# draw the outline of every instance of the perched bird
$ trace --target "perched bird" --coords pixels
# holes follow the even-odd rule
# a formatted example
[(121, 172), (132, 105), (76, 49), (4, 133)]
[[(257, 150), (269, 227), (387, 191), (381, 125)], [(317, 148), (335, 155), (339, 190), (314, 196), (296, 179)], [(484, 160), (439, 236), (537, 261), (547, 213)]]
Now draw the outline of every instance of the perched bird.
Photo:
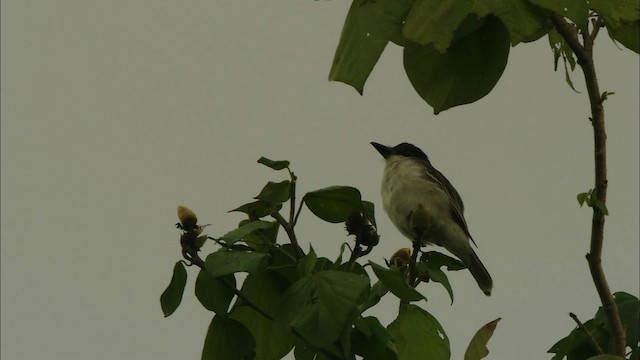
[(402, 143), (394, 147), (388, 147), (372, 141), (372, 144), (385, 160), (385, 165), (381, 188), (383, 207), (392, 222), (403, 235), (414, 242), (417, 237), (413, 213), (418, 210), (425, 221), (420, 221), (425, 226), (425, 231), (420, 231), (421, 245), (429, 243), (445, 247), (450, 252), (459, 258), (467, 267), (483, 292), (489, 297), (493, 286), (492, 278), (470, 245), (471, 237), (463, 214), (464, 208), (461, 197), (445, 176), (432, 166), (426, 154), (416, 146), (408, 143)]

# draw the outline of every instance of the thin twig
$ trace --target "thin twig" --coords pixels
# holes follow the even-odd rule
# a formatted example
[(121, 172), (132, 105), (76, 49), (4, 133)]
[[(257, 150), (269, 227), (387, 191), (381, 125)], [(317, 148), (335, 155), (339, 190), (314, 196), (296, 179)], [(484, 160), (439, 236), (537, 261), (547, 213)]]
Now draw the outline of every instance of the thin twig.
[(290, 207), (289, 222), (290, 224), (294, 224), (295, 216), (295, 212), (296, 190), (296, 186), (297, 178), (293, 172), (288, 168), (287, 169), (289, 172), (291, 180), (290, 185), (291, 183), (290, 192), (291, 196), (290, 197)]
[(413, 241), (413, 251), (410, 259), (409, 266), (409, 279), (408, 283), (410, 286), (415, 288), (416, 284), (417, 276), (416, 268), (417, 256), (420, 251), (421, 245), (420, 241), (420, 237), (416, 237), (416, 240)]
[[(580, 44), (576, 29), (571, 27), (563, 17), (557, 14), (551, 14), (551, 20), (555, 27), (576, 56), (583, 71), (591, 108), (591, 123), (593, 127), (594, 140), (595, 185), (594, 194), (604, 207), (606, 203), (607, 187), (606, 135), (604, 110), (596, 74), (592, 53), (593, 41), (598, 33), (597, 26), (590, 35), (584, 32), (583, 37), (584, 44)], [(599, 207), (593, 206), (592, 224), (591, 231), (590, 252), (586, 255), (593, 281), (606, 314), (612, 335), (613, 354), (624, 357), (626, 346), (626, 334), (619, 315), (618, 309), (606, 279), (602, 265), (602, 254), (604, 235), (605, 214)]]
[(283, 227), (288, 236), (291, 243), (294, 247), (296, 252), (296, 259), (300, 259), (305, 256), (298, 243), (296, 235), (293, 228), (290, 223), (285, 220), (279, 212), (274, 212), (271, 216)]
[(574, 313), (569, 313), (570, 317), (576, 322), (578, 326), (587, 338), (591, 345), (598, 354), (604, 354), (604, 352), (592, 335), (590, 332)]

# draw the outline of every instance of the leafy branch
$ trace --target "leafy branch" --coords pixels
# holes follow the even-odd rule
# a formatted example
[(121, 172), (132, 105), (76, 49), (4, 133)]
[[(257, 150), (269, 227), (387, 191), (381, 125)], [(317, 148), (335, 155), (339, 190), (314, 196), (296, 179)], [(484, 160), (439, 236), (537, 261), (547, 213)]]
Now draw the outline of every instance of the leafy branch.
[(595, 188), (590, 195), (599, 206), (593, 206), (593, 211), (591, 232), (590, 251), (586, 256), (594, 283), (603, 306), (606, 312), (613, 338), (613, 354), (624, 357), (626, 346), (626, 334), (614, 299), (606, 279), (602, 263), (602, 252), (604, 236), (605, 215), (607, 188), (607, 169), (606, 146), (605, 115), (603, 105), (604, 100), (599, 89), (593, 57), (593, 42), (604, 23), (599, 16), (592, 21), (592, 31), (582, 31), (582, 44), (579, 40), (579, 31), (577, 27), (571, 25), (560, 15), (553, 13), (550, 18), (555, 27), (577, 58), (577, 62), (583, 71), (591, 109), (591, 123), (593, 128), (595, 175)]

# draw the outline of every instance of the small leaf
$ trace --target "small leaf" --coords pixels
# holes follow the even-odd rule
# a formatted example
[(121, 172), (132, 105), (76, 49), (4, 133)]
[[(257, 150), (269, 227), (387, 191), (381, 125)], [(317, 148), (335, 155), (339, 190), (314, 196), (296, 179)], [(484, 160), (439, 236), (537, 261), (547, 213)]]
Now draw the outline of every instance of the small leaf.
[(485, 325), (477, 331), (470, 343), (465, 353), (464, 360), (479, 360), (485, 358), (489, 354), (489, 350), (487, 349), (486, 345), (493, 334), (498, 323), (501, 319), (499, 318)]
[(270, 203), (260, 200), (245, 204), (228, 212), (242, 212), (246, 214), (252, 218), (259, 218), (270, 215), (276, 212), (282, 208), (282, 203)]
[(307, 193), (302, 200), (314, 214), (325, 221), (333, 223), (345, 222), (350, 215), (354, 212), (364, 212), (360, 192), (356, 188), (344, 186), (333, 186)]
[(255, 198), (264, 201), (268, 203), (282, 203), (288, 200), (290, 197), (291, 188), (289, 179), (278, 183), (269, 182), (265, 185), (259, 195)]
[(161, 307), (165, 317), (169, 316), (177, 309), (181, 302), (187, 278), (187, 273), (183, 263), (179, 260), (174, 266), (172, 280), (160, 297)]
[(281, 170), (289, 167), (290, 163), (290, 162), (286, 160), (282, 160), (276, 161), (268, 159), (264, 157), (261, 157), (257, 162), (264, 165), (269, 167), (272, 169), (277, 170)]
[(219, 315), (225, 315), (227, 312), (232, 299), (235, 295), (228, 285), (223, 282), (223, 279), (230, 285), (235, 287), (236, 282), (234, 275), (229, 275), (221, 278), (213, 279), (206, 271), (201, 269), (198, 275), (195, 286), (195, 295), (203, 306), (207, 309), (214, 312)]
[(269, 229), (273, 227), (273, 223), (259, 220), (246, 223), (235, 229), (225, 234), (220, 240), (223, 240), (227, 245), (231, 245), (238, 241), (242, 240), (249, 235), (254, 233), (260, 230), (264, 230)]
[(428, 251), (421, 256), (421, 260), (427, 263), (430, 268), (439, 268), (446, 265), (448, 271), (455, 271), (459, 270), (466, 269), (466, 266), (459, 260), (436, 251)]
[(377, 225), (375, 219), (375, 205), (371, 202), (362, 200), (362, 206), (364, 210), (364, 214), (369, 221), (370, 221), (373, 226), (377, 228)]
[(431, 314), (415, 305), (409, 304), (401, 305), (400, 315), (388, 326), (388, 331), (394, 339), (399, 359), (424, 359), (427, 353), (429, 360), (449, 360), (451, 355), (449, 340), (444, 330), (438, 321)]
[(400, 272), (396, 270), (391, 270), (369, 261), (371, 267), (378, 278), (385, 286), (390, 291), (400, 299), (406, 301), (418, 301), (426, 298), (413, 288), (408, 286), (405, 281), (405, 280)]
[(254, 353), (256, 344), (251, 333), (242, 323), (227, 317), (223, 317), (216, 315), (213, 318), (209, 326), (206, 337), (202, 354), (202, 359), (244, 360), (248, 358)]
[(298, 272), (301, 277), (311, 274), (315, 267), (318, 261), (318, 257), (312, 247), (309, 252), (305, 257), (301, 259), (297, 266)]
[(265, 268), (270, 257), (270, 255), (266, 253), (249, 252), (239, 251), (227, 251), (223, 249), (223, 250), (208, 255), (205, 262), (205, 268), (213, 278), (232, 274), (238, 272), (246, 272), (251, 273), (259, 271)]
[(357, 310), (357, 306), (367, 295), (369, 288), (369, 282), (366, 277), (342, 271), (329, 270), (311, 274), (299, 280), (289, 287), (283, 296), (282, 300), (275, 313), (275, 322), (288, 327), (294, 328), (304, 336), (312, 345), (322, 347), (334, 343), (339, 337), (353, 315)]
[(577, 195), (577, 200), (579, 203), (580, 207), (582, 207), (585, 202), (588, 198), (590, 194), (591, 193), (585, 192), (584, 192)]
[(368, 298), (362, 303), (358, 307), (360, 313), (362, 313), (366, 310), (374, 306), (379, 303), (383, 296), (387, 294), (390, 291), (386, 287), (381, 281), (377, 281), (371, 288)]

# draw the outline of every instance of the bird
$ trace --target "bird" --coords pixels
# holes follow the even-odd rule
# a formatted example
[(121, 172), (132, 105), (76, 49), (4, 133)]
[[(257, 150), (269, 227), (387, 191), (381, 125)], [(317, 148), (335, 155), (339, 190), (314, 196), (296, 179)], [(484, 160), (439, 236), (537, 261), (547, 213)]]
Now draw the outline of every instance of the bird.
[[(433, 167), (428, 157), (421, 149), (410, 143), (402, 143), (392, 148), (375, 142), (370, 144), (386, 159), (381, 187), (381, 194), (383, 207), (389, 218), (401, 234), (413, 241), (420, 241), (419, 245), (434, 244), (443, 247), (460, 259), (470, 272), (485, 295), (490, 296), (493, 286), (492, 278), (472, 247), (471, 242), (475, 243), (469, 232), (467, 224), (463, 214), (464, 210), (463, 202), (458, 192), (444, 175)], [(419, 222), (424, 225), (424, 232), (415, 227), (414, 212), (419, 212), (427, 220)]]

